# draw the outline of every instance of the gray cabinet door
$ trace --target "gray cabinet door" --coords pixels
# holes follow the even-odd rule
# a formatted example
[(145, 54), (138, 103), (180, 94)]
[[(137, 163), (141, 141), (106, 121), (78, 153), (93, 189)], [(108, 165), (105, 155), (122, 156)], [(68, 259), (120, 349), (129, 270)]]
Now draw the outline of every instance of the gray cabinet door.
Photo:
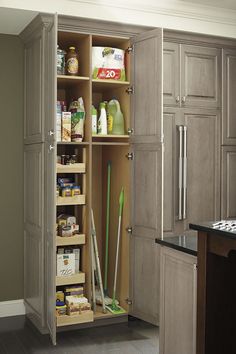
[(164, 105), (179, 106), (180, 102), (180, 57), (179, 44), (175, 43), (168, 42), (164, 42), (163, 47), (163, 101)]
[(236, 182), (235, 184), (236, 178), (236, 146), (224, 146), (221, 153), (222, 167), (222, 180), (221, 185), (222, 189), (221, 204), (222, 209), (221, 212), (221, 217), (224, 219), (231, 218), (236, 219)]
[(24, 150), (24, 298), (26, 309), (26, 314), (38, 328), (45, 328), (44, 297), (44, 251), (43, 247), (44, 229), (43, 197), (44, 187), (44, 144), (33, 144), (31, 145), (25, 145)]
[(196, 354), (196, 313), (197, 305), (196, 301), (197, 291), (197, 257), (192, 256), (179, 251), (172, 250), (166, 247), (161, 247), (161, 277), (160, 316), (160, 354)]
[(186, 197), (186, 218), (184, 219), (185, 225), (184, 227), (187, 231), (190, 223), (201, 221), (214, 220), (220, 218), (220, 133), (220, 126), (219, 115), (215, 113), (204, 112), (200, 113), (199, 111), (193, 112), (191, 113), (185, 112), (183, 116), (183, 122), (187, 129), (187, 146), (186, 150), (187, 154), (186, 167), (186, 194), (183, 193), (183, 198)]
[(25, 141), (25, 262), (25, 300), (29, 308), (29, 316), (39, 329), (48, 330), (54, 344), (56, 340), (55, 305), (55, 268), (56, 262), (55, 235), (56, 205), (55, 201), (56, 181), (56, 173), (55, 169), (56, 163), (55, 134), (56, 110), (56, 55), (57, 25), (56, 16), (49, 15), (45, 18), (39, 15), (29, 25), (21, 35), (25, 43)]
[(132, 300), (132, 305), (130, 311), (132, 315), (157, 325), (159, 321), (159, 250), (155, 243), (155, 238), (161, 238), (162, 232), (162, 135), (162, 30), (157, 29), (136, 37), (133, 41), (134, 46), (133, 65), (133, 83), (135, 92), (132, 98), (133, 116), (132, 120), (134, 131), (132, 138), (132, 145), (134, 156), (132, 163), (132, 233), (130, 247), (130, 276), (131, 280), (130, 285), (130, 296)]
[(221, 53), (219, 49), (187, 45), (181, 45), (181, 103), (183, 107), (190, 107), (188, 106), (196, 107), (217, 108), (221, 106)]
[(236, 144), (236, 84), (236, 50), (224, 49), (223, 52), (223, 123), (222, 127), (223, 129), (222, 133), (223, 137), (223, 144), (234, 145)]

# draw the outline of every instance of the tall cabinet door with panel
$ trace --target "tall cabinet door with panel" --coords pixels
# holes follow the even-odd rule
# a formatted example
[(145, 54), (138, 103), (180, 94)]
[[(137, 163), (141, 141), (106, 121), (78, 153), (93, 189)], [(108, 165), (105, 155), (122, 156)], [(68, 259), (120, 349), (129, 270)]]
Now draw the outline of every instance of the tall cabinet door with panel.
[(181, 106), (186, 107), (193, 106), (191, 107), (219, 108), (221, 104), (221, 92), (220, 88), (221, 80), (221, 68), (220, 64), (221, 54), (220, 49), (189, 45), (181, 45)]
[(222, 200), (221, 209), (221, 217), (224, 219), (231, 218), (236, 219), (236, 182), (235, 184), (236, 178), (236, 146), (223, 146), (221, 154), (222, 165), (222, 169), (221, 174), (222, 174), (221, 185)]
[(163, 101), (164, 105), (179, 106), (180, 102), (180, 55), (179, 44), (175, 43), (168, 42), (164, 42), (163, 45)]
[(156, 324), (159, 323), (159, 249), (155, 244), (155, 238), (160, 238), (162, 234), (162, 29), (156, 29), (156, 30), (139, 35), (133, 39), (134, 50), (133, 63), (133, 83), (135, 92), (132, 98), (132, 121), (134, 132), (131, 140), (134, 156), (132, 174), (132, 226), (131, 249), (131, 285), (130, 289), (132, 302), (131, 310), (131, 314), (146, 321)]
[(189, 223), (201, 221), (214, 220), (220, 217), (220, 142), (220, 126), (219, 115), (214, 112), (202, 112), (191, 110), (191, 114), (186, 111), (183, 114), (183, 127), (186, 127), (185, 138), (183, 142), (184, 146), (183, 151), (185, 151), (183, 159), (183, 209), (184, 231), (189, 230)]
[(230, 49), (224, 49), (223, 52), (223, 114), (222, 137), (222, 143), (225, 145), (236, 145), (236, 98), (235, 100), (236, 94), (236, 50)]
[[(38, 15), (27, 27), (20, 35), (23, 40), (25, 45), (25, 103), (24, 118), (25, 122), (24, 135), (25, 151), (24, 202), (25, 206), (24, 210), (25, 254), (24, 260), (25, 266), (25, 292), (24, 297), (27, 315), (37, 327), (43, 332), (48, 331), (55, 333), (54, 326), (49, 323), (48, 316), (48, 308), (45, 301), (45, 293), (47, 297), (51, 295), (52, 288), (45, 287), (50, 276), (50, 268), (45, 260), (45, 237), (48, 227), (47, 222), (54, 227), (55, 217), (49, 221), (50, 214), (53, 210), (53, 200), (48, 199), (55, 191), (54, 183), (53, 166), (52, 160), (47, 157), (48, 144), (44, 142), (48, 140), (47, 133), (47, 126), (55, 117), (54, 113), (55, 101), (54, 91), (55, 79), (55, 54), (56, 42), (54, 16), (45, 16)], [(45, 187), (50, 194), (50, 196), (45, 193)], [(45, 203), (45, 197), (46, 197), (49, 204)], [(55, 342), (55, 336), (52, 336), (53, 342)], [(55, 294), (55, 288), (53, 291), (53, 299)], [(54, 255), (50, 254), (50, 260)]]

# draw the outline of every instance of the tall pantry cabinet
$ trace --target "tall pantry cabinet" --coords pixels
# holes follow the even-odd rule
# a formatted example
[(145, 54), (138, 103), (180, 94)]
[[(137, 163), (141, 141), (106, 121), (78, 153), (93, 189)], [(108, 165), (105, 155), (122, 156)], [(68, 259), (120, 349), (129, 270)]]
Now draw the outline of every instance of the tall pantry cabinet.
[[(121, 242), (117, 296), (126, 313), (156, 324), (159, 322), (159, 249), (155, 244), (155, 238), (160, 238), (162, 234), (162, 124), (162, 29), (148, 30), (138, 27), (54, 16), (41, 14), (20, 34), (25, 44), (25, 135), (24, 139), (25, 171), (25, 300), (27, 315), (41, 332), (49, 332), (55, 345), (57, 328), (72, 325), (82, 326), (119, 322), (123, 318), (109, 313), (103, 314), (99, 306), (95, 312), (91, 311), (80, 315), (56, 317), (55, 306), (55, 295), (58, 288), (66, 285), (83, 284), (85, 295), (91, 303), (91, 264), (90, 259), (91, 207), (94, 213), (102, 269), (104, 264), (106, 189), (106, 168), (108, 161), (112, 161), (110, 229), (109, 252), (110, 254), (108, 284), (109, 295), (112, 295), (117, 226), (118, 222), (118, 197), (122, 186), (124, 187), (125, 199), (121, 232)], [(86, 113), (85, 136), (82, 143), (57, 143), (55, 134), (56, 130), (56, 100), (68, 100), (81, 96), (84, 100)], [(121, 103), (125, 118), (126, 136), (93, 136), (91, 130), (91, 104), (117, 97)], [(92, 80), (91, 55), (93, 45), (117, 47), (126, 50), (126, 81)], [(56, 252), (58, 246), (65, 245), (81, 246), (81, 268), (78, 274), (64, 278), (56, 276)], [(56, 54), (57, 42), (64, 50), (74, 43), (79, 49), (80, 57), (80, 72), (78, 77), (56, 76)], [(80, 234), (75, 238), (63, 241), (56, 234), (56, 217), (59, 212), (75, 214), (80, 224)], [(82, 188), (82, 193), (78, 199), (68, 200), (56, 196), (56, 180), (58, 175), (66, 176), (71, 173)], [(80, 167), (76, 170), (61, 170), (56, 163), (57, 154), (75, 154), (79, 157)]]

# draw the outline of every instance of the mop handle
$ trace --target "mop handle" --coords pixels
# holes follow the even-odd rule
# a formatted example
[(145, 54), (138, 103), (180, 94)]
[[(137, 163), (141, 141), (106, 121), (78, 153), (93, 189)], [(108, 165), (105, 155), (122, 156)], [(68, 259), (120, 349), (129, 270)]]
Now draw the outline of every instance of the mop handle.
[(111, 170), (111, 161), (109, 161), (107, 167), (108, 168), (107, 173), (107, 203), (106, 222), (106, 233), (105, 252), (105, 262), (104, 281), (104, 290), (106, 294), (108, 288), (107, 284), (108, 280), (108, 254), (109, 248), (108, 250), (109, 244), (109, 228), (110, 210), (110, 188)]
[(98, 276), (98, 280), (101, 293), (102, 305), (103, 309), (103, 313), (106, 313), (105, 302), (103, 286), (101, 272), (99, 256), (97, 242), (95, 226), (94, 219), (93, 210), (91, 210), (92, 229), (92, 235), (93, 239), (96, 262)]
[(117, 277), (118, 268), (119, 256), (119, 249), (120, 241), (121, 227), (121, 223), (122, 213), (124, 202), (124, 191), (123, 186), (122, 188), (119, 199), (119, 219), (118, 224), (117, 241), (116, 257), (115, 268), (114, 284), (113, 291), (113, 303), (115, 300), (116, 295)]

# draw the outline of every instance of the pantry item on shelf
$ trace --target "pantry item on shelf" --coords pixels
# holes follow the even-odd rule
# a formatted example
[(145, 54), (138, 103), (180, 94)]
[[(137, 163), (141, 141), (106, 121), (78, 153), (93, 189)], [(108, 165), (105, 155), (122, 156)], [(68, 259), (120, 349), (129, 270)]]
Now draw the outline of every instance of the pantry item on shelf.
[(57, 142), (61, 142), (61, 124), (62, 126), (61, 115), (62, 111), (61, 109), (61, 105), (60, 101), (57, 101), (57, 107), (56, 124), (56, 138)]
[(66, 71), (67, 75), (78, 75), (79, 69), (79, 59), (77, 51), (76, 53), (76, 49), (74, 46), (70, 46), (72, 47), (69, 47), (69, 50), (66, 56)]
[(124, 81), (126, 80), (125, 67), (125, 51), (121, 49), (109, 47), (101, 47), (93, 46), (92, 49), (92, 75), (93, 79), (110, 79)]
[(67, 311), (67, 307), (65, 303), (63, 302), (57, 302), (56, 305), (56, 316), (61, 316), (66, 315)]
[(113, 99), (109, 101), (108, 106), (108, 121), (111, 121), (110, 125), (111, 131), (110, 129), (110, 134), (117, 135), (123, 135), (125, 134), (124, 121), (123, 113), (121, 112), (119, 100)]
[(60, 193), (60, 188), (58, 184), (57, 186), (56, 193), (56, 197), (59, 197)]
[(71, 155), (70, 158), (70, 164), (75, 164), (77, 161), (77, 156), (75, 155)]
[(73, 179), (71, 178), (66, 178), (62, 177), (64, 178), (58, 178), (58, 184), (61, 188), (68, 187), (73, 187), (74, 185)]
[(77, 285), (70, 285), (72, 286), (67, 286), (64, 288), (64, 292), (65, 296), (76, 295), (78, 297), (83, 297), (84, 295), (84, 291), (83, 286)]
[(94, 106), (93, 104), (91, 109), (92, 125), (92, 134), (97, 134), (97, 111), (95, 107)]
[(83, 142), (84, 132), (84, 131), (85, 111), (83, 99), (81, 96), (77, 101), (72, 101), (72, 102), (69, 109), (72, 114), (71, 121), (72, 126), (71, 137), (73, 142)]
[(58, 47), (60, 46), (58, 44), (57, 47), (57, 74), (60, 75), (65, 75), (65, 58), (66, 52)]
[(63, 291), (57, 291), (56, 294), (56, 302), (63, 302), (63, 304), (65, 300), (65, 296)]
[(66, 165), (66, 155), (61, 155), (61, 163), (62, 165)]
[(75, 254), (71, 253), (67, 254), (57, 254), (57, 276), (69, 276), (75, 274)]
[(105, 102), (101, 102), (100, 105), (100, 116), (98, 120), (98, 134), (103, 135), (107, 135), (107, 116), (105, 106)]
[(80, 269), (80, 248), (73, 248), (73, 252), (75, 255), (75, 273), (79, 273)]
[(71, 226), (59, 225), (58, 228), (58, 235), (62, 237), (71, 237), (73, 235)]
[(71, 112), (62, 112), (62, 141), (65, 142), (71, 142)]
[(70, 296), (66, 296), (67, 314), (68, 315), (78, 315), (82, 313), (80, 312), (91, 310), (91, 306), (88, 302), (88, 299), (84, 297)]
[(57, 218), (57, 219), (59, 226), (62, 222), (66, 224), (64, 225), (71, 226), (76, 224), (76, 217), (74, 216), (69, 215), (65, 214), (60, 214)]
[(62, 197), (71, 197), (72, 195), (72, 189), (69, 187), (65, 187), (61, 189), (61, 193)]
[(73, 186), (72, 189), (72, 197), (75, 196), (80, 195), (81, 194), (81, 190), (80, 186)]

